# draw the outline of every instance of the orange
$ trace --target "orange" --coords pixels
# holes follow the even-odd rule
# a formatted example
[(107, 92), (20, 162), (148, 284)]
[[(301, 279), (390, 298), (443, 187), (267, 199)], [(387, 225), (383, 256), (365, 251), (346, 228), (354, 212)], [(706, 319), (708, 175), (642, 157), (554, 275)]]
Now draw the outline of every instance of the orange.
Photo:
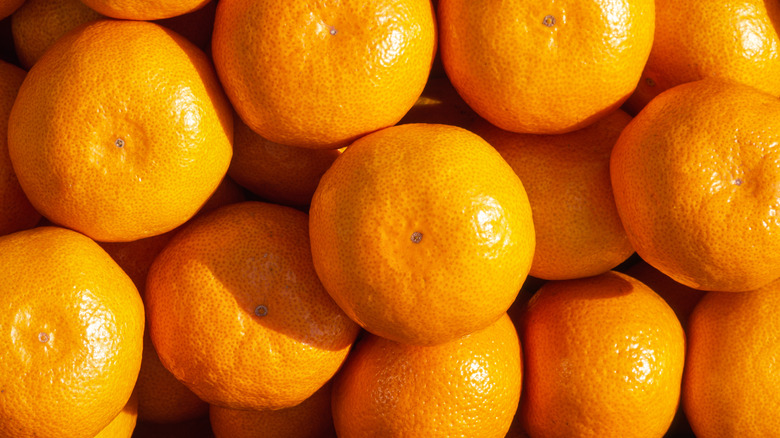
[(154, 20), (168, 18), (195, 11), (207, 4), (210, 0), (81, 0), (86, 5), (104, 15), (114, 18), (133, 20)]
[(756, 289), (780, 277), (780, 222), (777, 217), (778, 201), (777, 188), (780, 184), (780, 103), (777, 98), (745, 85), (718, 79), (707, 79), (680, 85), (658, 96), (626, 127), (612, 151), (611, 176), (616, 204), (630, 241), (641, 258), (676, 281), (697, 290), (742, 291)]
[(678, 405), (684, 363), (685, 339), (683, 330), (674, 312), (662, 298), (642, 283), (626, 275), (611, 271), (598, 276), (572, 280), (548, 281), (531, 299), (518, 329), (524, 350), (525, 380), (520, 408), (523, 426), (530, 436), (581, 436), (662, 437), (670, 426)]
[(452, 85), (447, 77), (436, 77), (432, 76), (417, 101), (401, 120), (398, 124), (415, 123), (428, 123), (453, 125), (468, 129), (480, 118), (463, 100)]
[(0, 236), (35, 226), (41, 216), (32, 206), (21, 187), (14, 171), (8, 152), (7, 136), (8, 118), (20, 87), (27, 73), (20, 68), (4, 61), (0, 61)]
[(569, 132), (584, 127), (619, 107), (636, 87), (652, 45), (654, 26), (654, 0), (564, 0), (555, 2), (530, 0), (441, 0), (438, 6), (441, 57), (446, 73), (465, 101), (481, 116), (502, 129), (515, 132), (546, 134)]
[(640, 260), (635, 264), (625, 270), (626, 274), (631, 276), (645, 284), (662, 297), (670, 306), (674, 310), (684, 329), (687, 329), (688, 318), (698, 302), (707, 292), (691, 288), (681, 284), (673, 280), (644, 261)]
[(34, 207), (53, 222), (81, 232), (99, 241), (129, 241), (169, 231), (192, 217), (214, 191), (226, 173), (232, 154), (232, 113), (207, 56), (184, 38), (161, 26), (149, 22), (102, 20), (83, 25), (58, 40), (30, 70), (20, 90), (9, 120), (9, 153), (21, 185)]
[(638, 112), (654, 97), (673, 86), (710, 77), (729, 79), (749, 85), (776, 96), (780, 96), (780, 37), (777, 26), (780, 21), (780, 6), (778, 2), (759, 0), (731, 0), (714, 2), (703, 0), (656, 0), (656, 23), (653, 46), (636, 90), (626, 104), (626, 108), (633, 113)]
[(197, 218), (177, 233), (152, 264), (148, 275), (145, 297), (151, 337), (163, 365), (202, 399), (211, 404), (237, 409), (275, 409), (293, 406), (309, 397), (332, 377), (346, 357), (359, 329), (330, 298), (317, 277), (312, 264), (308, 233), (308, 215), (292, 208), (258, 202), (246, 202), (223, 207)]
[(4, 19), (14, 13), (26, 0), (0, 0), (0, 19)]
[(703, 297), (690, 316), (688, 354), (683, 385), (683, 408), (697, 437), (758, 437), (775, 435), (780, 427), (780, 395), (777, 390), (780, 385), (780, 376), (776, 371), (780, 356), (780, 283), (776, 281), (757, 290), (741, 293), (711, 292)]
[(285, 0), (221, 0), (218, 5), (212, 43), (213, 58), (224, 88), (238, 114), (251, 129), (272, 142), (301, 147), (322, 148), (338, 148), (365, 134), (397, 123), (412, 106), (423, 90), (433, 61), (436, 43), (435, 16), (429, 0), (327, 0), (316, 2), (292, 2)]
[(327, 291), (349, 316), (370, 332), (400, 342), (430, 345), (452, 340), (494, 323), (512, 304), (530, 268), (535, 241), (531, 210), (522, 182), (496, 151), (476, 134), (454, 126), (426, 124), (407, 124), (384, 129), (365, 136), (351, 144), (321, 179), (310, 208), (310, 234), (314, 266)]
[(310, 397), (294, 407), (275, 410), (265, 410), (259, 411), (230, 409), (212, 405), (209, 410), (210, 422), (216, 438), (254, 438), (258, 436), (258, 431), (262, 431), (263, 438), (335, 438), (335, 433), (331, 411), (331, 395), (332, 383), (328, 382)]
[(507, 432), (517, 407), (521, 391), (523, 368), (518, 334), (508, 316), (504, 315), (488, 327), (458, 339), (434, 346), (415, 346), (397, 343), (368, 333), (358, 344), (334, 382), (332, 410), (337, 433), (340, 438), (375, 436), (412, 437), (490, 437), (503, 438)]
[(144, 313), (142, 301), (132, 281), (96, 243), (80, 233), (57, 227), (39, 227), (0, 237), (0, 266), (5, 276), (0, 289), (4, 311), (0, 317), (1, 352), (3, 373), (0, 382), (0, 436), (27, 437), (93, 437), (119, 414), (131, 396), (141, 362)]
[(484, 122), (474, 127), (474, 131), (494, 146), (522, 180), (530, 202), (536, 234), (536, 247), (530, 273), (534, 277), (551, 280), (571, 279), (601, 274), (615, 267), (628, 258), (633, 251), (617, 211), (611, 186), (609, 166), (611, 151), (621, 132), (631, 119), (626, 113), (617, 110), (585, 128), (570, 133), (554, 135), (520, 134), (506, 131)]
[(133, 434), (136, 425), (138, 414), (138, 399), (136, 393), (134, 392), (123, 409), (108, 425), (97, 434), (94, 438), (130, 438)]
[(31, 67), (55, 41), (69, 31), (85, 23), (105, 17), (87, 6), (79, 0), (26, 0), (23, 6), (16, 11), (11, 17), (11, 27), (14, 45), (21, 65), (27, 69)]
[(240, 119), (235, 118), (234, 157), (227, 172), (236, 182), (261, 198), (270, 202), (300, 208), (308, 207), (321, 177), (341, 153), (338, 149), (325, 149), (321, 150), (285, 145), (272, 142), (262, 137), (250, 129)]
[[(173, 423), (189, 420), (206, 414), (209, 406), (177, 379), (162, 365), (152, 343), (147, 329), (144, 334), (143, 357), (135, 389), (138, 399), (138, 418), (142, 421), (149, 421), (159, 423)], [(117, 242), (101, 243), (101, 245), (130, 277), (143, 297), (147, 275), (152, 262), (172, 238), (176, 230), (164, 234), (129, 242)], [(214, 193), (199, 211), (199, 215), (224, 205), (244, 201), (243, 193), (231, 179), (225, 178)]]

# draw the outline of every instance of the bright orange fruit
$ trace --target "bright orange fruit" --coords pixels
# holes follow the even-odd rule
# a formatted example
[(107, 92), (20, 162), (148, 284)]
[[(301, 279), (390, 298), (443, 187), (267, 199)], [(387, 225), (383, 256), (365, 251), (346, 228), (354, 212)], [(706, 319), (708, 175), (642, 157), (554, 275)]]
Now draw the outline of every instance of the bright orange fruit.
[(351, 318), (373, 333), (396, 341), (417, 344), (435, 344), (455, 339), (495, 322), (512, 304), (530, 268), (535, 242), (531, 211), (523, 185), (512, 169), (488, 143), (472, 132), (454, 126), (426, 124), (407, 124), (384, 129), (363, 137), (349, 146), (321, 179), (310, 208), (310, 232), (314, 266), (327, 291)]
[(292, 2), (285, 0), (221, 0), (218, 5), (212, 44), (213, 58), (226, 92), (242, 120), (253, 130), (270, 141), (293, 146), (317, 148), (338, 148), (365, 134), (397, 123), (412, 106), (423, 90), (431, 67), (436, 45), (435, 15), (429, 0), (328, 0), (316, 2)]
[(611, 186), (609, 166), (611, 151), (622, 130), (632, 118), (622, 111), (617, 110), (587, 127), (570, 133), (553, 135), (522, 134), (506, 131), (484, 122), (473, 127), (474, 131), (494, 146), (522, 180), (530, 201), (536, 235), (536, 246), (529, 275), (548, 280), (572, 279), (601, 274), (625, 261), (634, 251), (627, 237), (616, 208)]
[(4, 310), (0, 316), (0, 356), (3, 370), (0, 380), (0, 436), (92, 438), (118, 415), (130, 398), (140, 368), (144, 325), (143, 303), (132, 281), (103, 249), (89, 238), (77, 232), (57, 227), (40, 227), (0, 237), (0, 267), (5, 276), (0, 288), (0, 305)]
[(780, 282), (776, 281), (758, 290), (740, 293), (712, 292), (704, 296), (691, 314), (688, 328), (689, 344), (683, 386), (683, 407), (694, 432), (698, 437), (771, 436), (780, 430), (780, 395), (777, 390), (780, 385), (780, 375), (775, 371), (780, 359)]
[(566, 0), (551, 2), (540, 2), (536, 0), (441, 0), (438, 6), (441, 58), (448, 77), (466, 102), (481, 116), (500, 128), (515, 132), (547, 134), (569, 132), (583, 127), (618, 108), (635, 88), (651, 49), (654, 27), (654, 0)]
[(709, 77), (726, 78), (749, 85), (776, 96), (780, 96), (780, 35), (777, 30), (780, 19), (780, 3), (775, 1), (755, 0), (723, 0), (715, 2), (704, 0), (656, 0), (656, 14), (653, 46), (636, 90), (626, 104), (626, 108), (635, 114), (654, 97), (673, 86)]
[(177, 233), (152, 264), (147, 279), (145, 298), (152, 341), (164, 366), (207, 403), (235, 409), (277, 409), (296, 405), (310, 396), (334, 375), (346, 357), (359, 329), (330, 298), (317, 277), (312, 263), (308, 232), (308, 215), (292, 208), (257, 202), (246, 202), (223, 207), (197, 218)]
[(368, 333), (359, 343), (335, 379), (333, 393), (333, 415), (338, 437), (343, 438), (374, 436), (465, 437), (504, 438), (517, 408), (521, 391), (523, 370), (520, 345), (515, 327), (507, 315), (503, 315), (494, 324), (458, 339), (434, 346), (415, 346), (397, 343)]
[(685, 352), (685, 334), (674, 312), (662, 298), (642, 283), (626, 275), (610, 271), (599, 276), (573, 280), (548, 281), (531, 299), (518, 329), (524, 350), (525, 378), (520, 410), (523, 427), (530, 436), (563, 436), (663, 437), (670, 425), (678, 407)]
[(625, 128), (613, 150), (610, 168), (615, 199), (621, 219), (634, 249), (647, 262), (679, 283), (701, 290), (740, 291), (756, 289), (780, 277), (780, 222), (778, 218), (780, 175), (780, 100), (749, 86), (721, 79), (705, 79), (680, 85), (659, 95)]
[(33, 205), (52, 222), (80, 231), (99, 241), (128, 241), (163, 233), (177, 227), (193, 216), (214, 191), (226, 173), (232, 153), (232, 112), (207, 56), (184, 38), (156, 24), (139, 21), (100, 20), (82, 26), (58, 40), (31, 69), (21, 87), (9, 120), (9, 153), (21, 185)]

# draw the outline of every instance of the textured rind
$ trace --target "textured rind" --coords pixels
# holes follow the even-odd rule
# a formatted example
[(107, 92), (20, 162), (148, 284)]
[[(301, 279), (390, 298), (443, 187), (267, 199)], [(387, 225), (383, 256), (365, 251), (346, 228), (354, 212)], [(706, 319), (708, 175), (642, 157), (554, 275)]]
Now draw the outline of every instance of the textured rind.
[(196, 219), (177, 233), (151, 266), (147, 280), (146, 300), (151, 338), (163, 365), (205, 402), (235, 409), (276, 409), (294, 406), (310, 396), (333, 376), (347, 355), (359, 329), (330, 298), (314, 272), (309, 248), (307, 215), (292, 208), (252, 201), (223, 207)]
[(770, 436), (780, 430), (780, 400), (777, 390), (780, 385), (780, 376), (776, 369), (780, 356), (780, 283), (776, 281), (758, 290), (740, 293), (712, 292), (703, 297), (691, 315), (688, 328), (689, 345), (685, 376), (683, 382), (683, 408), (694, 432), (701, 437)]
[(226, 173), (232, 154), (233, 114), (208, 57), (184, 38), (156, 24), (137, 21), (100, 20), (79, 27), (57, 41), (33, 67), (23, 82), (9, 120), (9, 153), (20, 184), (34, 206), (53, 222), (80, 231), (98, 241), (128, 241), (163, 233), (181, 225), (196, 212), (214, 191)]
[(358, 344), (334, 382), (333, 407), (334, 422), (339, 437), (393, 436), (460, 437), (504, 438), (517, 409), (522, 387), (523, 368), (520, 343), (514, 326), (507, 315), (503, 315), (493, 324), (466, 336), (437, 346), (414, 346), (397, 343), (368, 333)]
[(0, 380), (0, 436), (54, 438), (65, 436), (91, 438), (111, 421), (123, 408), (130, 397), (140, 368), (144, 325), (143, 303), (132, 281), (94, 241), (76, 232), (56, 227), (42, 227), (16, 233), (0, 238), (0, 265), (4, 274), (1, 290), (0, 334), (3, 338), (0, 360), (4, 371)]
[(446, 342), (491, 324), (505, 312), (514, 300), (530, 268), (535, 242), (531, 211), (522, 183), (509, 166), (489, 144), (473, 133), (457, 127), (444, 125), (408, 124), (384, 129), (361, 138), (348, 147), (321, 179), (310, 208), (310, 232), (314, 266), (326, 289), (351, 318), (373, 333), (401, 342), (428, 344)]
[(572, 279), (597, 275), (612, 269), (624, 261), (634, 252), (618, 215), (612, 191), (609, 168), (610, 154), (616, 140), (632, 117), (618, 110), (584, 129), (565, 134), (549, 135), (521, 134), (502, 130), (486, 122), (474, 127), (474, 131), (494, 146), (522, 180), (533, 212), (536, 244), (530, 276), (550, 280)]
[(502, 129), (515, 132), (552, 134), (568, 132), (584, 127), (618, 107), (634, 90), (651, 49), (654, 27), (654, 2), (650, 0), (629, 0), (607, 1), (602, 0), (542, 2), (523, 0), (499, 1), (441, 0), (438, 7), (441, 59), (448, 76), (465, 101), (481, 116)]
[(752, 86), (775, 96), (780, 96), (780, 35), (776, 26), (780, 18), (780, 3), (761, 0), (724, 0), (716, 2), (697, 0), (656, 0), (656, 30), (652, 49), (637, 89), (626, 104), (636, 113), (654, 97), (673, 86), (709, 77), (729, 79)]
[(762, 287), (780, 276), (780, 183), (780, 102), (774, 97), (748, 86), (725, 80), (711, 78), (680, 85), (659, 95), (624, 129), (613, 150), (611, 160), (611, 176), (616, 205), (627, 234), (636, 251), (644, 260), (676, 281), (696, 289), (723, 291), (746, 291)]
[(525, 355), (525, 378), (520, 413), (523, 426), (530, 436), (635, 437), (663, 437), (669, 427), (677, 409), (685, 357), (685, 335), (675, 313), (661, 297), (639, 281), (623, 274), (610, 271), (599, 276), (573, 280), (548, 281), (531, 298), (518, 326)]
[(234, 108), (251, 129), (273, 142), (295, 146), (317, 148), (338, 148), (365, 134), (397, 123), (413, 105), (422, 92), (433, 61), (436, 45), (435, 17), (429, 0), (384, 0), (372, 2), (353, 0), (310, 2), (223, 0), (218, 5), (212, 47), (215, 65)]

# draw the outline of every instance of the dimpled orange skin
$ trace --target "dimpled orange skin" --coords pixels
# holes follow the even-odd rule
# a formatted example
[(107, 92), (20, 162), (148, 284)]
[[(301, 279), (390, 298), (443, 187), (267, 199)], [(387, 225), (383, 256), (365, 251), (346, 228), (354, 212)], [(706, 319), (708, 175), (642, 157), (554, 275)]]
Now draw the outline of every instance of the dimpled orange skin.
[(0, 110), (0, 236), (35, 226), (40, 219), (40, 214), (33, 208), (22, 189), (15, 174), (8, 152), (7, 139), (8, 118), (19, 88), (24, 80), (26, 72), (20, 68), (4, 61), (0, 61)]
[(169, 18), (192, 12), (204, 6), (210, 1), (218, 1), (216, 0), (81, 0), (89, 7), (108, 17), (130, 20), (153, 20)]
[(332, 380), (331, 380), (310, 397), (295, 406), (283, 409), (257, 411), (228, 409), (212, 405), (209, 409), (209, 416), (212, 429), (216, 438), (256, 438), (261, 430), (263, 438), (336, 438), (331, 411)]
[(334, 383), (332, 408), (337, 433), (340, 438), (375, 436), (414, 437), (505, 437), (516, 411), (521, 392), (523, 368), (520, 345), (515, 328), (508, 316), (504, 315), (488, 327), (458, 339), (436, 346), (414, 346), (398, 343), (369, 334), (359, 342)]
[(673, 86), (709, 77), (726, 78), (749, 85), (776, 96), (780, 96), (780, 36), (776, 25), (780, 20), (780, 3), (761, 0), (729, 0), (716, 2), (697, 0), (656, 0), (656, 25), (653, 46), (637, 89), (626, 104), (628, 110), (636, 113), (654, 97)]
[(595, 277), (547, 282), (531, 299), (518, 327), (524, 351), (525, 378), (520, 410), (524, 428), (530, 436), (569, 436), (662, 437), (669, 427), (677, 409), (684, 363), (685, 339), (683, 330), (674, 312), (662, 298), (642, 283), (626, 275), (611, 271)]
[(586, 128), (566, 134), (550, 135), (520, 134), (502, 130), (486, 122), (473, 127), (474, 131), (495, 147), (522, 180), (532, 208), (536, 238), (534, 258), (529, 274), (535, 277), (550, 280), (573, 279), (601, 274), (623, 262), (634, 252), (618, 215), (611, 187), (609, 164), (611, 150), (622, 130), (632, 118), (618, 109)]
[(321, 179), (310, 208), (310, 235), (315, 268), (327, 291), (347, 314), (367, 330), (398, 342), (427, 345), (445, 342), (487, 326), (498, 319), (512, 304), (529, 270), (534, 250), (535, 238), (530, 206), (521, 181), (496, 151), (477, 135), (460, 128), (444, 125), (407, 124), (384, 129), (361, 138), (348, 147)]
[(652, 45), (654, 25), (654, 2), (650, 0), (602, 0), (543, 2), (532, 0), (490, 1), (442, 0), (438, 6), (441, 58), (448, 76), (465, 101), (481, 116), (500, 128), (515, 132), (546, 134), (569, 132), (586, 126), (620, 106), (636, 87)]
[(384, 0), (369, 2), (361, 0), (329, 0), (317, 2), (290, 2), (286, 0), (221, 0), (218, 5), (212, 44), (213, 58), (224, 87), (236, 111), (251, 129), (270, 141), (300, 147), (337, 149), (365, 134), (397, 123), (412, 106), (423, 90), (434, 58), (436, 42), (435, 16), (429, 0)]
[(697, 437), (772, 436), (780, 429), (780, 398), (777, 391), (780, 381), (776, 368), (780, 354), (780, 283), (776, 281), (760, 289), (737, 294), (713, 291), (703, 297), (690, 316), (689, 329), (689, 345), (682, 395), (683, 409)]
[(339, 149), (312, 149), (285, 145), (269, 141), (253, 131), (237, 117), (235, 123), (234, 155), (227, 173), (238, 183), (263, 199), (275, 203), (300, 208), (308, 208), (321, 177), (341, 153)]
[(310, 396), (333, 376), (347, 355), (359, 329), (330, 298), (319, 281), (312, 265), (308, 236), (308, 215), (292, 208), (258, 202), (247, 202), (226, 206), (197, 218), (178, 233), (155, 260), (149, 271), (145, 296), (152, 340), (163, 365), (202, 399), (208, 403), (236, 409), (278, 409), (298, 404)]
[(214, 191), (226, 173), (232, 154), (232, 112), (207, 56), (182, 37), (156, 24), (138, 21), (100, 20), (81, 26), (57, 41), (31, 69), (21, 87), (9, 120), (9, 152), (20, 183), (32, 204), (53, 222), (81, 232), (99, 241), (128, 241), (163, 233), (180, 225), (193, 216)]
[(624, 130), (614, 148), (611, 159), (611, 177), (618, 212), (633, 246), (641, 258), (679, 283), (699, 290), (744, 291), (759, 288), (780, 276), (780, 220), (775, 213), (780, 207), (778, 192), (780, 185), (780, 102), (774, 97), (748, 86), (717, 79), (706, 79), (681, 85), (658, 96)]
[(124, 407), (131, 395), (140, 368), (144, 325), (143, 303), (132, 281), (110, 257), (93, 241), (79, 233), (58, 227), (40, 227), (0, 237), (0, 265), (4, 273), (4, 280), (0, 286), (3, 311), (0, 317), (0, 334), (4, 339), (0, 356), (4, 371), (0, 384), (0, 436), (27, 437), (92, 437), (107, 425)]
[(14, 13), (11, 18), (11, 27), (15, 50), (21, 65), (29, 70), (50, 46), (59, 38), (69, 31), (85, 23), (105, 17), (87, 6), (79, 0), (26, 0), (23, 6)]

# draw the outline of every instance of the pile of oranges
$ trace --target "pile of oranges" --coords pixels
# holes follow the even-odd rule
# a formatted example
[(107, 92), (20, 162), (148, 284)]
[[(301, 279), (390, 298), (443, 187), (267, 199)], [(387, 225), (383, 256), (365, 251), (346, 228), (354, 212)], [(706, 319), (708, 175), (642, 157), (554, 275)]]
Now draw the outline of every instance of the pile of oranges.
[(159, 0), (1, 0), (0, 10), (0, 289), (0, 437), (342, 437), (776, 437), (780, 419), (780, 2), (752, 0), (482, 0)]

